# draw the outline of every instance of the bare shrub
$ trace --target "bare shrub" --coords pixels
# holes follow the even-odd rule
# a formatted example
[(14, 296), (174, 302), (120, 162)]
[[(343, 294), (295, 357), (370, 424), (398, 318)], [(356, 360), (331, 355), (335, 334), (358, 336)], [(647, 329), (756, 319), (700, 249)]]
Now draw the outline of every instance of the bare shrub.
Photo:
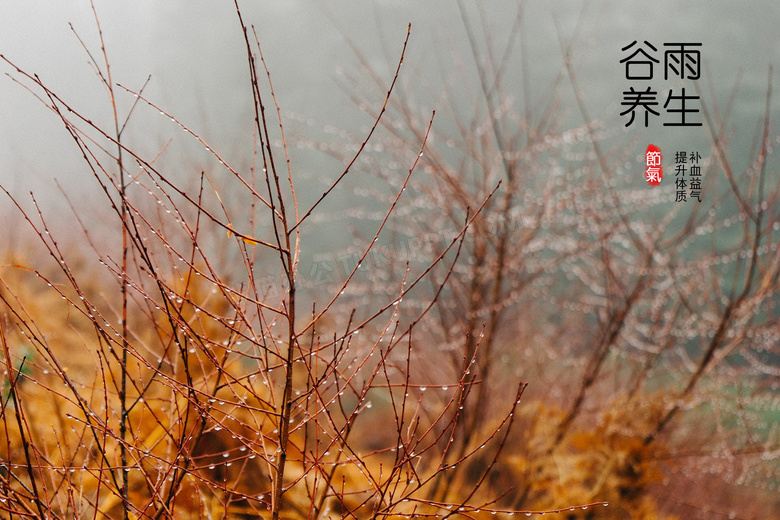
[[(466, 337), (464, 347), (447, 355), (458, 363), (447, 380), (429, 384), (412, 366), (422, 347), (417, 330), (450, 287), (467, 233), (492, 201), (494, 187), (456, 208), (447, 241), (424, 265), (407, 266), (387, 295), (377, 296), (361, 309), (343, 313), (336, 305), (359, 266), (331, 293), (308, 295), (315, 303), (304, 307), (299, 271), (300, 246), (307, 241), (309, 219), (349, 172), (381, 122), (401, 69), (406, 43), (373, 126), (341, 174), (313, 205), (299, 209), (281, 114), (254, 30), (246, 25), (235, 7), (245, 41), (255, 117), (254, 161), (248, 171), (233, 167), (194, 131), (138, 91), (115, 84), (101, 31), (99, 52), (86, 51), (108, 95), (112, 124), (105, 128), (81, 113), (34, 75), (0, 55), (19, 81), (59, 118), (105, 197), (105, 220), (116, 229), (108, 240), (91, 234), (92, 224), (79, 220), (79, 201), (73, 201), (73, 224), (92, 251), (79, 251), (49, 230), (50, 215), (33, 200), (28, 206), (6, 192), (32, 229), (46, 255), (36, 259), (10, 259), (1, 272), (3, 373), (0, 508), (4, 517), (73, 518), (295, 518), (480, 517), (521, 512), (509, 499), (518, 482), (496, 480), (493, 472), (504, 458), (525, 384), (515, 381), (502, 400), (491, 405), (492, 419), (476, 432), (473, 414), (486, 400), (478, 379), (488, 377), (480, 351), (491, 348), (494, 326), (487, 326), (488, 341), (479, 340), (470, 329), (449, 333)], [(122, 135), (135, 110), (158, 109), (209, 151), (220, 165), (217, 171), (200, 170), (194, 189), (125, 144)], [(428, 143), (432, 114), (414, 152), (405, 157), (406, 171), (373, 236), (365, 241), (358, 263), (367, 257), (400, 205)], [(423, 306), (406, 310), (403, 296), (424, 286), (431, 293)], [(241, 192), (250, 205), (229, 204), (222, 196), (230, 190)], [(119, 114), (119, 97), (134, 96), (129, 113)], [(573, 503), (549, 506), (545, 511), (572, 510)], [(257, 277), (259, 268), (274, 275)], [(602, 503), (588, 500), (578, 508)]]
[[(778, 301), (780, 268), (778, 245), (780, 179), (772, 156), (771, 77), (750, 163), (741, 168), (732, 163), (727, 122), (716, 99), (705, 101), (702, 111), (712, 146), (703, 158), (704, 194), (702, 203), (674, 204), (674, 189), (637, 187), (644, 146), (621, 143), (605, 123), (588, 115), (570, 52), (574, 44), (564, 41), (561, 74), (542, 104), (525, 104), (513, 98), (506, 79), (508, 63), (527, 61), (516, 56), (522, 20), (522, 7), (506, 41), (494, 41), (480, 5), (475, 20), (464, 14), (463, 19), (473, 56), (455, 58), (457, 78), (441, 78), (449, 88), (439, 98), (467, 100), (440, 117), (420, 165), (427, 181), (416, 186), (416, 211), (395, 228), (401, 240), (388, 246), (397, 272), (412, 255), (402, 243), (410, 236), (431, 238), (412, 260), (433, 259), (448, 244), (439, 230), (455, 228), (463, 211), (485, 199), (499, 180), (503, 189), (490, 198), (473, 225), (454, 270), (433, 269), (438, 278), (448, 276), (447, 298), (439, 298), (417, 332), (437, 348), (419, 353), (419, 364), (441, 370), (443, 356), (455, 370), (462, 352), (474, 357), (475, 396), (464, 409), (452, 457), (465, 453), (499, 409), (493, 406), (513, 377), (532, 381), (519, 411), (522, 427), (511, 438), (513, 453), (492, 477), (520, 482), (511, 507), (543, 508), (567, 501), (609, 500), (614, 507), (599, 511), (598, 518), (656, 518), (660, 516), (764, 518), (776, 507), (778, 449), (777, 430)], [(389, 152), (397, 164), (426, 133), (425, 116), (415, 90), (409, 89), (394, 97), (382, 122), (390, 135), (374, 156), (363, 157), (359, 166), (368, 172)], [(350, 76), (358, 103), (380, 86), (378, 70), (352, 45), (367, 74)], [(570, 127), (564, 109), (576, 106), (582, 123)], [(384, 279), (368, 284), (373, 294), (389, 288)], [(702, 475), (717, 475), (700, 488)], [(690, 486), (703, 489), (690, 499)], [(467, 479), (467, 465), (458, 470)]]

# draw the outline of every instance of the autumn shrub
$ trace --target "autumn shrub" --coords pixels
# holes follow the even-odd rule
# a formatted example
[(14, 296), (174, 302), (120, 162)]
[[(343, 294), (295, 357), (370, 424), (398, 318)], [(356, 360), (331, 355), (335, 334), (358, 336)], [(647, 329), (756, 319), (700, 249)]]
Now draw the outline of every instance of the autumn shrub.
[[(288, 155), (283, 117), (253, 27), (246, 25), (236, 3), (239, 30), (245, 40), (255, 137), (251, 167), (234, 167), (194, 131), (138, 91), (116, 84), (97, 15), (99, 52), (82, 42), (100, 83), (106, 88), (111, 123), (105, 127), (83, 114), (40, 79), (0, 54), (13, 76), (51, 110), (84, 158), (85, 178), (103, 192), (103, 211), (97, 224), (82, 218), (84, 206), (72, 201), (72, 216), (52, 215), (33, 198), (29, 203), (4, 190), (32, 233), (39, 253), (27, 259), (10, 250), (0, 272), (0, 333), (3, 369), (0, 511), (4, 518), (368, 518), (453, 517), (482, 518), (530, 511), (511, 506), (517, 483), (494, 479), (494, 469), (513, 448), (508, 444), (525, 384), (516, 379), (492, 409), (501, 411), (478, 429), (466, 411), (482, 390), (475, 369), (482, 341), (470, 337), (467, 349), (447, 355), (459, 363), (444, 379), (430, 380), (416, 370), (417, 352), (428, 348), (416, 335), (422, 321), (448, 289), (467, 234), (491, 199), (488, 193), (474, 205), (457, 209), (459, 222), (433, 260), (406, 268), (393, 286), (360, 307), (344, 311), (338, 304), (359, 267), (395, 216), (426, 147), (433, 116), (414, 153), (405, 158), (406, 168), (394, 197), (386, 205), (351, 274), (335, 290), (305, 295), (300, 277), (300, 250), (311, 239), (310, 218), (350, 171), (381, 122), (400, 72), (406, 41), (374, 123), (354, 155), (318, 199), (303, 204), (295, 193), (295, 169)], [(161, 111), (211, 154), (218, 168), (197, 170), (195, 183), (167, 171), (126, 143), (124, 132), (137, 109)], [(546, 507), (543, 512), (607, 505), (599, 499)], [(59, 237), (49, 223), (68, 219), (73, 236)], [(228, 204), (225, 193), (241, 193), (248, 205)], [(412, 297), (427, 292), (427, 304), (406, 309)], [(133, 100), (127, 113), (121, 113), (119, 98)]]

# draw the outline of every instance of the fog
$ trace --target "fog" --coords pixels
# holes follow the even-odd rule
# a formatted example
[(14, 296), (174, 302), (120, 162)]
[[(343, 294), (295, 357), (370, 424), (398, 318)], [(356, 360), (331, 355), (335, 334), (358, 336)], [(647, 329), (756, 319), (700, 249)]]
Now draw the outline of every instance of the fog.
[[(478, 84), (462, 16), (478, 31), (485, 29), (500, 49), (515, 20), (517, 2), (483, 1), (484, 21), (472, 4), (465, 2), (463, 15), (454, 1), (321, 2), (292, 0), (242, 2), (245, 23), (256, 28), (284, 116), (290, 116), (289, 133), (300, 136), (328, 125), (359, 135), (371, 119), (354, 105), (350, 77), (366, 77), (354, 48), (389, 81), (409, 23), (413, 26), (402, 75), (409, 91), (418, 90), (420, 110), (449, 109), (440, 94), (454, 80), (474, 90)], [(505, 79), (518, 101), (529, 106), (544, 102), (547, 91), (562, 67), (565, 42), (575, 42), (572, 58), (581, 92), (590, 116), (620, 129), (620, 95), (625, 88), (620, 49), (634, 40), (649, 40), (657, 45), (674, 41), (702, 42), (702, 87), (708, 99), (724, 106), (738, 78), (742, 82), (730, 115), (738, 148), (746, 153), (763, 110), (769, 64), (780, 62), (776, 33), (780, 5), (771, 1), (740, 4), (727, 1), (665, 2), (563, 2), (526, 2), (515, 52), (509, 57)], [(246, 160), (252, 137), (251, 96), (244, 45), (233, 3), (196, 0), (162, 2), (145, 0), (133, 2), (97, 1), (95, 5), (104, 36), (114, 82), (136, 91), (151, 77), (144, 94), (230, 158)], [(88, 1), (56, 2), (29, 0), (6, 0), (0, 4), (0, 53), (27, 72), (37, 74), (56, 94), (92, 119), (109, 125), (111, 112), (108, 99), (78, 38), (101, 60), (95, 18)], [(40, 197), (58, 199), (52, 180), (74, 187), (88, 184), (82, 158), (58, 118), (9, 76), (0, 79), (0, 184), (17, 196), (33, 189)], [(139, 107), (128, 126), (126, 141), (153, 155), (169, 143), (162, 159), (194, 170), (210, 157), (174, 124), (148, 107)], [(646, 129), (636, 125), (627, 130), (626, 140), (707, 148), (707, 133), (686, 129), (682, 132), (656, 125)], [(309, 154), (298, 157), (295, 166), (301, 172), (324, 167), (335, 175), (340, 165), (327, 158)], [(583, 122), (573, 103), (566, 113), (574, 126)], [(126, 111), (134, 98), (121, 90), (120, 109)], [(375, 88), (375, 96), (365, 100), (379, 107), (385, 92)], [(0, 64), (1, 71), (20, 78), (7, 63)]]

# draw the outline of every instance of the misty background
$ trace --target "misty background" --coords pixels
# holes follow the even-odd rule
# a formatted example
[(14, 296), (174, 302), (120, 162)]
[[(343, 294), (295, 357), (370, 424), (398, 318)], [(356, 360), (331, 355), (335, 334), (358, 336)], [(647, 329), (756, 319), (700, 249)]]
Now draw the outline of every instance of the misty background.
[[(515, 54), (510, 58), (507, 85), (515, 83), (518, 102), (540, 102), (562, 65), (561, 41), (577, 41), (573, 59), (590, 116), (618, 124), (621, 92), (625, 87), (620, 49), (634, 40), (648, 40), (660, 47), (666, 41), (702, 42), (703, 75), (722, 104), (739, 77), (742, 81), (731, 120), (738, 134), (752, 132), (762, 111), (769, 64), (780, 62), (780, 51), (775, 30), (780, 17), (780, 7), (772, 0), (742, 4), (725, 1), (667, 2), (591, 2), (525, 2), (522, 29)], [(466, 81), (475, 81), (472, 59), (457, 3), (448, 1), (416, 2), (409, 1), (379, 2), (286, 0), (242, 2), (246, 22), (256, 27), (283, 111), (304, 115), (318, 125), (330, 125), (356, 132), (368, 122), (348, 97), (343, 71), (358, 75), (360, 66), (346, 37), (390, 80), (409, 21), (413, 29), (401, 77), (410, 82), (423, 75), (433, 93), (461, 66)], [(244, 46), (232, 2), (144, 0), (130, 3), (96, 1), (115, 81), (135, 90), (151, 75), (145, 94), (226, 154), (251, 141), (251, 102)], [(107, 98), (69, 24), (97, 56), (99, 48), (93, 15), (88, 1), (54, 2), (27, 0), (6, 0), (0, 4), (0, 52), (25, 70), (38, 74), (64, 99), (101, 121), (110, 116)], [(0, 182), (12, 192), (47, 190), (52, 177), (70, 185), (80, 183), (82, 167), (77, 153), (57, 118), (6, 76), (0, 82)], [(142, 106), (128, 132), (155, 137), (162, 145), (172, 134), (178, 146), (169, 155), (191, 152), (173, 124)], [(491, 1), (482, 3), (491, 35), (497, 43), (504, 40), (514, 20), (517, 2)], [(627, 130), (645, 141), (663, 139), (668, 130), (657, 124), (646, 130), (635, 124)], [(481, 24), (471, 3), (465, 2), (465, 15)], [(701, 133), (686, 128), (686, 139), (698, 140)], [(527, 79), (521, 76), (523, 52), (527, 61)], [(310, 169), (313, 165), (297, 164), (298, 169)], [(3, 73), (11, 72), (10, 66), (2, 65)], [(130, 94), (121, 95), (129, 104)]]
[[(431, 1), (331, 1), (286, 0), (242, 2), (245, 23), (256, 28), (285, 122), (302, 200), (313, 200), (343, 169), (342, 162), (316, 149), (325, 140), (348, 151), (362, 140), (384, 98), (384, 89), (364, 89), (366, 76), (355, 49), (380, 73), (388, 86), (410, 21), (413, 29), (400, 76), (404, 95), (413, 97), (421, 112), (439, 111), (433, 133), (450, 125), (447, 110), (469, 112), (468, 99), (441, 95), (447, 90), (466, 92), (479, 88), (463, 18), (479, 29), (477, 44), (489, 37), (500, 50), (509, 36), (520, 5), (521, 29), (508, 61), (504, 84), (519, 106), (533, 107), (547, 103), (551, 86), (563, 72), (564, 48), (573, 41), (572, 61), (587, 112), (619, 141), (636, 148), (637, 162), (650, 142), (666, 150), (700, 150), (709, 154), (709, 137), (704, 129), (663, 127), (658, 118), (647, 129), (637, 123), (625, 129), (619, 102), (629, 83), (624, 77), (621, 48), (634, 40), (648, 40), (661, 50), (664, 42), (701, 42), (703, 101), (725, 107), (735, 85), (739, 85), (729, 117), (734, 165), (744, 166), (762, 122), (770, 63), (780, 63), (776, 26), (780, 18), (780, 6), (771, 0), (739, 4), (727, 1), (663, 2), (538, 2), (482, 1), (482, 16), (471, 2)], [(244, 44), (233, 2), (144, 0), (128, 3), (97, 1), (95, 6), (102, 27), (114, 82), (136, 91), (151, 77), (143, 95), (193, 130), (237, 168), (247, 168), (251, 160), (253, 115)], [(74, 108), (110, 129), (110, 103), (76, 34), (99, 59), (99, 42), (93, 11), (88, 1), (60, 2), (9, 0), (0, 3), (0, 54), (41, 79)], [(65, 211), (55, 180), (83, 205), (99, 195), (78, 151), (58, 118), (6, 74), (0, 80), (0, 184), (21, 199), (31, 189), (46, 206)], [(197, 179), (201, 166), (216, 166), (216, 160), (194, 139), (156, 110), (138, 105), (123, 137), (125, 144), (152, 157), (164, 150), (155, 164), (174, 174)], [(562, 129), (584, 124), (565, 78), (562, 83)], [(135, 98), (120, 90), (120, 113), (126, 113)], [(3, 219), (14, 213), (6, 197), (0, 205)], [(362, 112), (351, 95), (366, 102)], [(1, 63), (3, 73), (13, 73), (11, 66)], [(637, 186), (645, 182), (637, 169)]]

